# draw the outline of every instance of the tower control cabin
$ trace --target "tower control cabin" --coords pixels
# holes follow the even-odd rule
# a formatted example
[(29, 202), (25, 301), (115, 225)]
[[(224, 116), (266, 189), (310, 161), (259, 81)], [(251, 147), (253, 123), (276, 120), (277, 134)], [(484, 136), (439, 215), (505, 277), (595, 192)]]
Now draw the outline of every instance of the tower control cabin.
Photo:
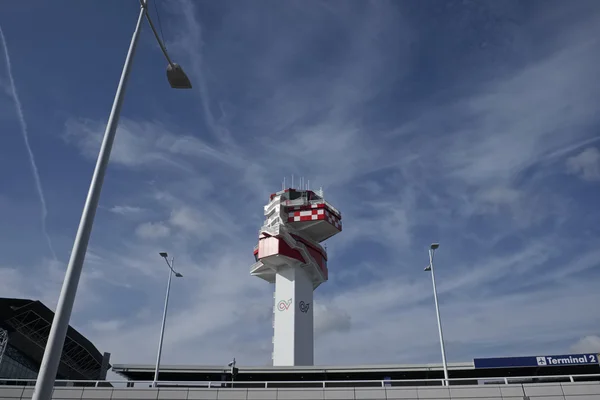
[(312, 366), (314, 361), (313, 314), (313, 292), (317, 287), (328, 279), (327, 253), (320, 243), (340, 232), (342, 228), (340, 212), (324, 200), (322, 191), (286, 189), (270, 195), (270, 202), (263, 208), (266, 219), (259, 233), (259, 242), (254, 251), (256, 261), (251, 268), (251, 275), (259, 277), (271, 283), (275, 283), (274, 307), (273, 366)]

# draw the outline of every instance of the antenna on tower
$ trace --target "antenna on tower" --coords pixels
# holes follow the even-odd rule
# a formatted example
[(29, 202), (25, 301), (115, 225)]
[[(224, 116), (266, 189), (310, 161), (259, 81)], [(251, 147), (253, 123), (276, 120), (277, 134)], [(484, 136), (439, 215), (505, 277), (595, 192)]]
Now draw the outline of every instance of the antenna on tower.
[(285, 186), (286, 178), (284, 175), (283, 181), (282, 190), (285, 190)]
[(291, 182), (291, 187), (293, 190), (294, 186), (294, 176), (292, 173)]

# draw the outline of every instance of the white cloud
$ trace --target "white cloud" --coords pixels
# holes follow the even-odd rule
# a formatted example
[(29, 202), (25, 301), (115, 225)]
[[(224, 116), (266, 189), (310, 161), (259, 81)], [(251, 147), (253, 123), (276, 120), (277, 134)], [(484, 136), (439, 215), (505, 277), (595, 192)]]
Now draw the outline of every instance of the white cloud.
[(589, 181), (600, 181), (600, 151), (592, 146), (584, 150), (579, 154), (571, 157), (566, 160), (567, 171), (572, 174), (580, 176), (583, 179)]
[[(153, 121), (134, 121), (121, 117), (114, 144), (111, 154), (111, 162), (133, 168), (149, 168), (158, 169), (168, 167), (173, 167), (188, 172), (194, 172), (193, 167), (180, 156), (189, 155), (210, 160), (218, 160), (222, 162), (230, 161), (226, 156), (211, 148), (199, 139), (194, 137), (173, 135), (163, 124)], [(75, 144), (86, 158), (96, 160), (103, 136), (105, 127), (104, 123), (83, 119), (69, 119), (66, 123), (66, 128), (63, 137), (67, 143)]]
[(17, 298), (26, 296), (25, 291), (24, 284), (22, 276), (17, 269), (11, 268), (0, 268), (0, 291), (4, 297), (9, 297)]
[(110, 211), (116, 214), (123, 215), (137, 214), (142, 213), (143, 209), (139, 207), (124, 205), (116, 205), (112, 207), (111, 206)]
[[(484, 85), (481, 92), (459, 104), (474, 121), (473, 125), (453, 142), (447, 154), (450, 165), (456, 167), (456, 175), (471, 183), (479, 183), (484, 180), (494, 183), (498, 180), (514, 179), (521, 171), (538, 162), (548, 153), (580, 139), (588, 131), (580, 129), (571, 130), (568, 135), (563, 132), (565, 127), (577, 128), (593, 118), (593, 106), (585, 102), (598, 94), (598, 89), (587, 84), (591, 66), (577, 57), (585, 57), (596, 44), (587, 40), (575, 45), (571, 43), (550, 56), (530, 65), (508, 79), (500, 80)], [(561, 80), (557, 81), (554, 73), (557, 69), (562, 71)], [(577, 109), (566, 108), (565, 104), (581, 104)]]
[(94, 330), (99, 332), (103, 332), (111, 334), (118, 334), (119, 329), (123, 326), (123, 321), (115, 320), (109, 320), (107, 321), (92, 321), (90, 324), (90, 328)]
[[(66, 266), (60, 262), (46, 259), (39, 264), (27, 268), (22, 266), (14, 267), (0, 267), (0, 291), (3, 297), (12, 297), (39, 300), (51, 309), (55, 308), (65, 274)], [(105, 280), (102, 270), (89, 265), (83, 271), (80, 280), (77, 301), (73, 311), (75, 315), (92, 307), (99, 301), (98, 292), (93, 289), (98, 283)], [(32, 276), (37, 277), (43, 277), (43, 279), (31, 279)], [(24, 271), (30, 271), (30, 274)]]
[(226, 208), (214, 203), (209, 203), (200, 207), (192, 207), (177, 200), (172, 199), (169, 195), (162, 193), (157, 196), (164, 204), (169, 204), (171, 211), (168, 222), (174, 228), (178, 229), (184, 233), (194, 235), (196, 239), (204, 241), (214, 237), (232, 237), (240, 232), (240, 228), (235, 219), (235, 214)]
[(172, 212), (169, 222), (173, 225), (186, 231), (189, 232), (204, 236), (208, 235), (209, 226), (203, 223), (201, 214), (197, 213), (194, 209), (188, 208), (180, 208)]
[(315, 336), (317, 339), (321, 336), (329, 333), (342, 332), (348, 332), (351, 328), (351, 317), (349, 313), (339, 308), (329, 305), (315, 304), (314, 319), (314, 326)]
[[(161, 157), (161, 152), (160, 148), (155, 148), (154, 144), (164, 130), (160, 125), (148, 123), (131, 123), (124, 118), (120, 122), (115, 141), (114, 147), (111, 153), (111, 162), (122, 164), (129, 166), (137, 166), (156, 163)], [(68, 142), (74, 142), (81, 150), (84, 156), (90, 159), (96, 159), (104, 135), (105, 124), (88, 120), (81, 120), (71, 119), (67, 121), (64, 137)], [(137, 130), (149, 132), (146, 136), (134, 134)]]
[(518, 201), (521, 196), (520, 192), (512, 188), (505, 187), (499, 186), (495, 186), (485, 190), (480, 194), (480, 198), (482, 201), (491, 205), (509, 205), (514, 203)]
[[(218, 363), (239, 333), (246, 348), (241, 354), (252, 352), (252, 340), (258, 331), (268, 332), (272, 308), (270, 302), (269, 285), (249, 276), (249, 264), (246, 257), (221, 251), (226, 247), (218, 246), (214, 254), (208, 254), (202, 264), (190, 263), (180, 251), (169, 251), (175, 258), (175, 268), (185, 276), (173, 281), (165, 339), (165, 363), (176, 361), (194, 363), (201, 359), (208, 363)], [(138, 283), (153, 288), (153, 293), (148, 293), (145, 307), (126, 318), (92, 321), (87, 324), (86, 331), (104, 348), (112, 349), (115, 362), (119, 361), (152, 362), (160, 326), (160, 320), (167, 269), (156, 256), (158, 269), (149, 271), (153, 282), (138, 279)], [(105, 333), (117, 326), (118, 330), (112, 336)], [(264, 336), (263, 341), (270, 342), (270, 336)], [(151, 262), (146, 261), (147, 266), (153, 268)], [(267, 350), (261, 356), (269, 356)], [(199, 347), (199, 341), (205, 343)]]
[(574, 344), (572, 345), (570, 350), (575, 353), (600, 353), (600, 336), (594, 335), (589, 335), (591, 336), (586, 336), (582, 338)]
[[(529, 347), (530, 354), (535, 354), (535, 346), (546, 352), (563, 352), (568, 349), (555, 348), (553, 343), (587, 332), (600, 322), (596, 316), (584, 323), (581, 318), (590, 314), (584, 310), (573, 312), (581, 304), (588, 304), (597, 297), (591, 290), (594, 284), (553, 286), (527, 293), (496, 295), (491, 298), (477, 293), (482, 281), (471, 281), (440, 295), (442, 321), (448, 348), (449, 359), (453, 361), (466, 361), (467, 357), (461, 355), (466, 349), (471, 357), (481, 354), (479, 349), (499, 346)], [(418, 355), (423, 349), (434, 350), (437, 343), (437, 329), (430, 283), (425, 276), (423, 282), (416, 285), (406, 285), (396, 278), (358, 291), (353, 290), (334, 296), (335, 301), (344, 304), (353, 320), (352, 329), (347, 332), (337, 333), (334, 339), (318, 341), (319, 360), (337, 359), (347, 363), (360, 363), (366, 353), (368, 358), (380, 362), (400, 363), (414, 361), (424, 361), (425, 354)], [(437, 353), (433, 351), (431, 360), (437, 361)], [(360, 354), (347, 349), (361, 348)], [(559, 329), (558, 326), (569, 326), (569, 329)], [(366, 341), (366, 337), (378, 339)]]
[(147, 239), (153, 239), (164, 238), (170, 235), (170, 228), (162, 222), (147, 222), (139, 225), (136, 229), (136, 233), (140, 238)]

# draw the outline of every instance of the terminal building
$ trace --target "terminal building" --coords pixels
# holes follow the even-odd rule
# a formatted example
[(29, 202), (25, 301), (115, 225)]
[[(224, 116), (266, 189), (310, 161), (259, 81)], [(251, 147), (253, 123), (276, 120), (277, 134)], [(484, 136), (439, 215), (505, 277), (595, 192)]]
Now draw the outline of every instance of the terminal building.
[[(423, 365), (404, 365), (322, 366), (266, 367), (240, 367), (234, 377), (229, 366), (181, 366), (163, 365), (160, 369), (159, 380), (166, 386), (207, 386), (210, 381), (210, 387), (232, 387), (244, 388), (265, 387), (265, 381), (269, 387), (348, 387), (391, 386), (441, 386), (444, 378), (442, 364), (425, 364)], [(448, 364), (450, 385), (474, 385), (489, 384), (585, 381), (600, 381), (600, 367), (597, 354), (575, 354), (577, 355), (516, 357), (475, 359), (471, 362)], [(112, 370), (131, 381), (153, 381), (155, 365), (115, 364)]]
[[(30, 380), (36, 380), (54, 316), (51, 310), (39, 301), (26, 299), (0, 298), (0, 382), (19, 379)], [(64, 380), (105, 380), (107, 371), (110, 367), (109, 361), (110, 353), (102, 353), (86, 338), (74, 328), (69, 326), (57, 375), (57, 379)]]

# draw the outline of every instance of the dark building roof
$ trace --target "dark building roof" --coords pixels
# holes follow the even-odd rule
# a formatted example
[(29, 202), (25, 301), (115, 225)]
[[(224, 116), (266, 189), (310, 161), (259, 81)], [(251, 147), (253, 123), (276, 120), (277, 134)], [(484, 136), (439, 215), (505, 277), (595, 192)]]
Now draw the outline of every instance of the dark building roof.
[[(0, 326), (9, 332), (9, 344), (14, 347), (38, 365), (41, 363), (54, 315), (52, 311), (39, 301), (27, 299), (0, 298)], [(91, 342), (75, 329), (69, 326), (57, 377), (61, 379), (91, 380), (102, 379), (101, 375), (103, 359), (103, 355)]]

